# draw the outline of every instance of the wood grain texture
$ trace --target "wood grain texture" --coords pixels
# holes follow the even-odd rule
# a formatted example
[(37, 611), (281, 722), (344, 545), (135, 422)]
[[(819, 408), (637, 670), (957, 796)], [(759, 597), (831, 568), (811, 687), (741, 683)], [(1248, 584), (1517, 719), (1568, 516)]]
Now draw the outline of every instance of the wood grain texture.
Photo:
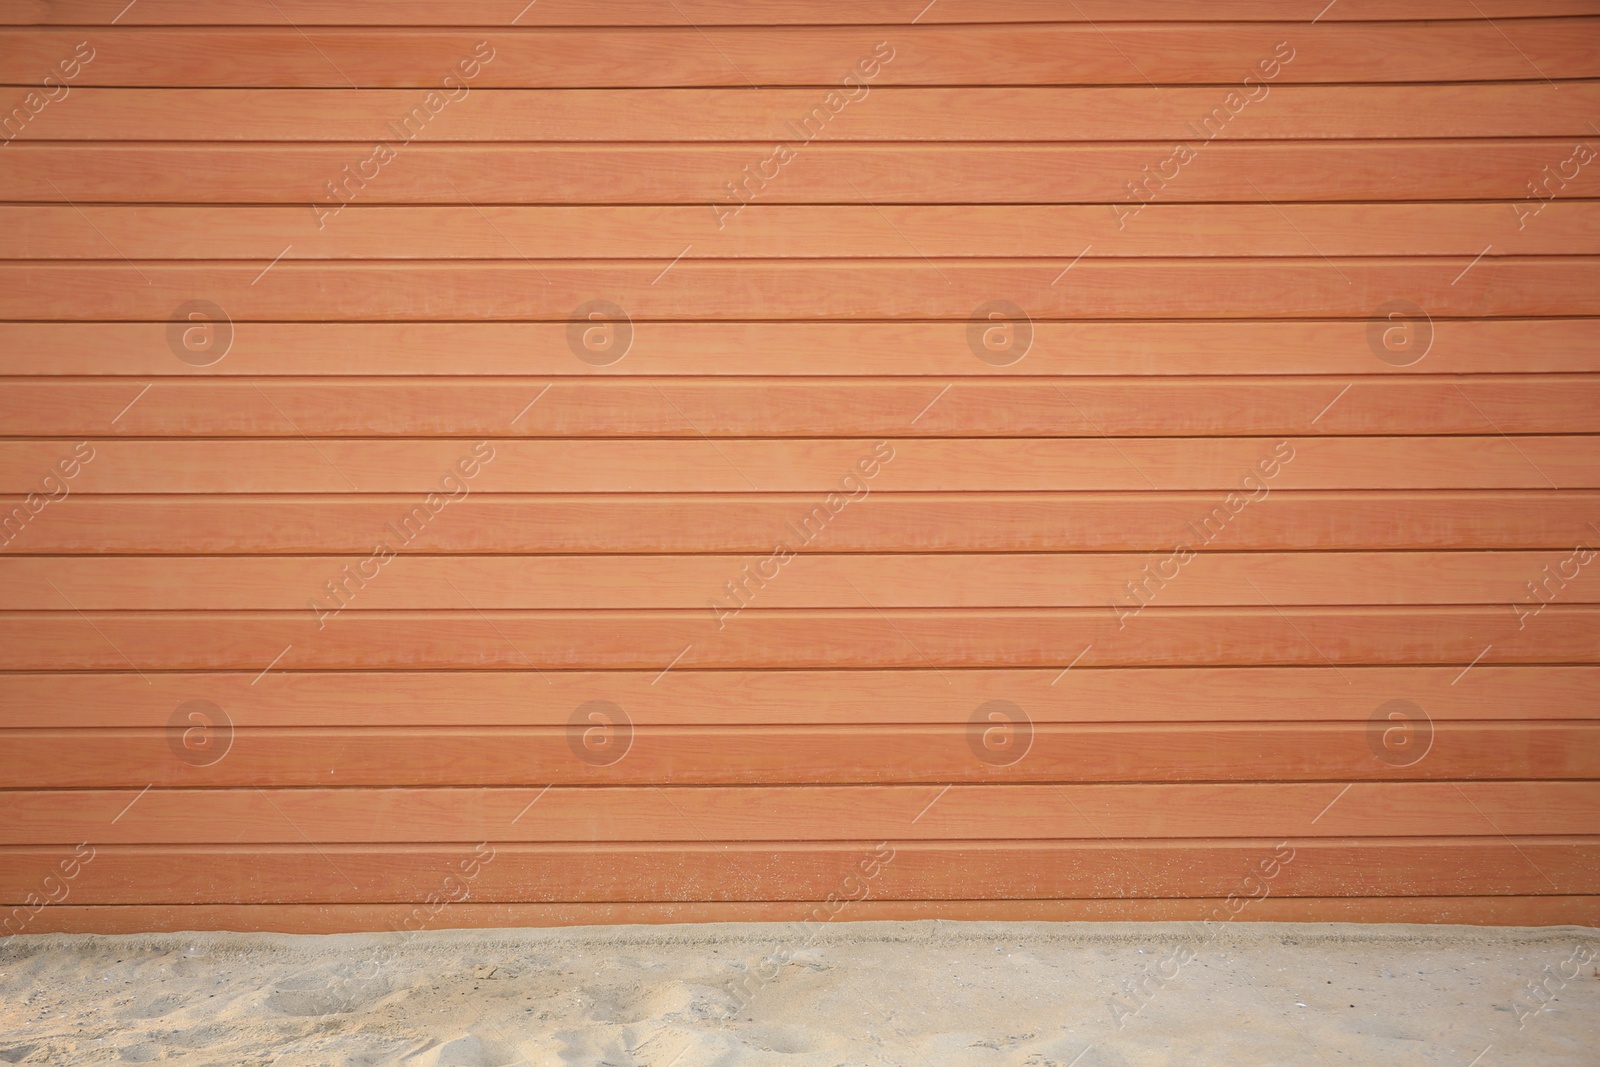
[[(1435, 722), (1426, 730), (1420, 721), (1386, 751), (1367, 721), (1331, 724), (1036, 725), (1003, 741), (1027, 749), (1015, 762), (996, 763), (980, 756), (982, 731), (967, 724), (942, 726), (633, 727), (626, 751), (612, 764), (593, 764), (575, 753), (587, 743), (568, 728), (312, 729), (183, 727), (212, 730), (206, 737), (174, 730), (13, 730), (5, 757), (8, 783), (15, 789), (119, 789), (122, 807), (144, 786), (185, 790), (199, 788), (518, 787), (525, 807), (546, 787), (736, 786), (745, 791), (779, 782), (802, 785), (921, 783), (924, 805), (945, 785), (991, 783), (1321, 782), (1324, 806), (1349, 782), (1594, 778), (1600, 771), (1600, 723)], [(813, 836), (837, 840), (844, 830), (832, 824), (817, 827)], [(585, 750), (602, 756), (602, 743), (623, 744), (616, 735), (606, 742), (592, 736)], [(714, 824), (705, 824), (687, 839), (715, 839)], [(201, 834), (204, 840), (232, 841), (219, 827)], [(1015, 755), (993, 739), (995, 757)], [(1416, 750), (1423, 753), (1416, 763), (1401, 766)]]
[(573, 709), (592, 699), (618, 703), (636, 725), (756, 725), (967, 724), (977, 706), (997, 698), (1023, 705), (1034, 723), (1368, 722), (1380, 706), (1396, 698), (1417, 703), (1435, 721), (1583, 722), (1600, 718), (1600, 708), (1584, 697), (1600, 682), (1600, 666), (1527, 667), (1481, 662), (1470, 669), (1468, 686), (1460, 667), (1182, 667), (1103, 669), (1085, 660), (1071, 670), (733, 671), (674, 671), (667, 686), (656, 669), (630, 672), (408, 671), (379, 676), (363, 672), (212, 672), (0, 673), (0, 726), (9, 729), (166, 728), (178, 706), (192, 699), (215, 702), (237, 727), (565, 727)]
[(297, 612), (0, 612), (0, 670), (167, 670), (336, 669), (739, 669), (1067, 667), (1087, 645), (1096, 666), (1224, 665), (1466, 665), (1480, 658), (1495, 664), (1577, 664), (1600, 660), (1600, 607), (1554, 603), (1545, 606), (1539, 626), (1522, 626), (1508, 606), (1148, 607), (1132, 618), (1110, 607), (1043, 609), (747, 609), (731, 620), (714, 610), (567, 612), (452, 610), (342, 613), (330, 619), (308, 608)]
[[(22, 319), (167, 321), (189, 300), (210, 300), (234, 321), (530, 320), (577, 323), (579, 309), (598, 299), (616, 304), (632, 320), (635, 337), (653, 320), (741, 320), (757, 311), (762, 319), (939, 319), (985, 324), (980, 308), (994, 299), (1017, 305), (1027, 319), (1168, 319), (1345, 318), (1366, 320), (1391, 301), (1402, 300), (1434, 317), (1600, 316), (1600, 256), (1440, 258), (1084, 259), (1072, 271), (1072, 285), (1054, 285), (1065, 264), (1027, 260), (779, 260), (754, 263), (720, 260), (575, 261), (280, 263), (6, 263), (0, 266), (0, 317)], [(273, 284), (256, 284), (267, 270)]]
[(1589, 833), (1600, 819), (1600, 784), (1592, 782), (1472, 782), (1365, 782), (1343, 793), (1330, 784), (1055, 785), (881, 786), (672, 787), (554, 787), (545, 793), (503, 788), (379, 789), (152, 790), (144, 795), (120, 790), (10, 791), (6, 796), (9, 844), (185, 844), (200, 825), (220, 839), (236, 843), (479, 841), (697, 841), (799, 841), (828, 836), (867, 840), (971, 840), (1263, 837), (1280, 831), (1290, 819), (1307, 824), (1296, 839), (1334, 837), (1565, 835)]
[[(94, 34), (94, 56), (74, 81), (82, 86), (377, 88), (438, 89), (445, 74), (455, 73), (455, 91), (481, 89), (749, 86), (838, 86), (853, 75), (848, 92), (865, 100), (876, 86), (1237, 84), (1252, 74), (1251, 88), (1298, 83), (1471, 81), (1584, 78), (1600, 75), (1596, 19), (1544, 18), (1491, 22), (1331, 24), (1309, 33), (1303, 22), (1213, 24), (984, 26), (820, 27), (538, 29), (527, 27), (417, 33), (412, 29), (308, 29), (282, 24), (244, 28), (105, 28)], [(0, 82), (17, 83), (75, 51), (83, 30), (0, 30)], [(1005, 57), (1004, 63), (974, 62), (974, 54)]]
[[(78, 904), (207, 903), (220, 894), (234, 903), (347, 903), (416, 901), (446, 890), (441, 884), (472, 851), (472, 844), (411, 846), (98, 846), (88, 876), (73, 885)], [(1066, 897), (1221, 895), (1236, 892), (1282, 838), (1198, 844), (1156, 840), (971, 844), (897, 843), (871, 884), (879, 899), (1046, 899)], [(873, 842), (838, 844), (766, 844), (735, 850), (700, 843), (670, 846), (496, 845), (493, 861), (482, 864), (471, 884), (472, 898), (488, 903), (518, 901), (816, 900), (836, 891), (874, 849)], [(1493, 895), (1581, 895), (1594, 888), (1600, 866), (1600, 839), (1552, 836), (1496, 840), (1451, 838), (1295, 841), (1291, 862), (1278, 865), (1272, 892), (1288, 896)], [(60, 859), (59, 849), (6, 848), (0, 871), (0, 903), (18, 903)]]
[[(489, 440), (387, 441), (361, 440), (181, 441), (99, 440), (73, 480), (72, 490), (83, 493), (427, 493), (419, 527), (444, 508), (438, 497), (465, 499), (472, 493), (784, 492), (815, 495), (799, 507), (789, 540), (810, 542), (852, 503), (869, 501), (873, 493), (916, 492), (1153, 490), (1217, 490), (1212, 535), (1221, 531), (1252, 501), (1268, 500), (1273, 490), (1386, 489), (1600, 489), (1600, 452), (1588, 436), (1455, 436), (1388, 438), (1084, 438), (924, 439), (656, 440)], [(0, 493), (32, 491), (39, 472), (51, 472), (64, 448), (56, 441), (0, 441), (0, 468), (19, 473), (0, 479)], [(1214, 512), (1206, 507), (1196, 519), (1197, 527)]]
[[(1125, 378), (1071, 377), (956, 381), (781, 377), (705, 379), (433, 378), (246, 380), (9, 379), (0, 383), (0, 425), (16, 437), (95, 438), (105, 435), (170, 438), (505, 437), (574, 438), (711, 437), (1115, 437), (1253, 435), (1321, 436), (1415, 434), (1589, 434), (1600, 431), (1600, 375), (1502, 375), (1477, 379), (1441, 376)], [(504, 408), (507, 397), (527, 396), (533, 403), (508, 425)]]
[(1590, 0), (983, 1), (636, 0), (366, 4), (348, 0), (23, 0), (0, 9), (0, 763), (9, 818), (0, 829), (0, 911), (19, 915), (67, 847), (96, 850), (68, 905), (43, 910), (30, 930), (403, 928), (481, 850), (450, 925), (803, 919), (881, 849), (861, 918), (1197, 919), (1270, 876), (1252, 919), (1600, 923), (1600, 587), (1585, 579), (1600, 540), (1600, 166), (1600, 3)]
[[(1001, 88), (882, 88), (836, 113), (827, 105), (829, 89), (722, 89), (498, 90), (467, 95), (449, 107), (425, 106), (428, 91), (411, 89), (129, 89), (85, 87), (72, 90), (73, 106), (19, 128), (16, 141), (360, 141), (350, 163), (371, 157), (373, 142), (411, 143), (556, 141), (759, 142), (751, 163), (771, 154), (773, 142), (842, 141), (1134, 141), (1179, 139), (1216, 140), (1477, 137), (1589, 137), (1588, 121), (1600, 105), (1600, 83), (1569, 80), (1560, 82), (1468, 83), (1429, 85), (1278, 86), (1257, 103), (1240, 108), (1241, 95), (1229, 87)], [(802, 119), (820, 110), (808, 133)], [(416, 108), (423, 118), (402, 125)]]
[[(63, 904), (44, 909), (28, 921), (29, 932), (131, 933), (192, 930), (338, 932), (410, 930), (416, 923), (412, 904), (219, 905), (215, 904), (90, 906)], [(1540, 896), (1266, 897), (1239, 911), (1233, 922), (1364, 922), (1530, 926), (1595, 925), (1600, 918), (1600, 895), (1544, 895)], [(462, 928), (553, 927), (581, 925), (706, 922), (800, 922), (828, 912), (824, 901), (766, 902), (639, 902), (635, 903), (489, 904), (464, 901), (449, 908), (449, 925)], [(867, 899), (848, 905), (847, 920), (888, 920), (1103, 922), (1203, 921), (1238, 904), (1219, 898), (1186, 898), (954, 901), (891, 901)]]
[[(26, 523), (25, 497), (0, 498), (0, 524), (8, 519), (6, 550), (13, 554), (372, 554), (391, 524), (401, 524), (426, 497), (336, 493), (316, 496), (270, 495), (80, 496), (46, 506)], [(675, 494), (616, 495), (592, 494), (554, 496), (474, 494), (449, 505), (419, 529), (415, 521), (392, 549), (449, 554), (570, 554), (734, 552), (772, 554), (788, 523), (800, 521), (819, 503), (815, 494)], [(1137, 551), (1170, 555), (1219, 504), (1226, 506), (1226, 494), (1155, 492), (1148, 489), (1124, 493), (876, 494), (826, 530), (826, 548), (833, 552), (948, 552)], [(1530, 549), (1569, 551), (1591, 538), (1600, 494), (1579, 490), (1308, 492), (1278, 489), (1212, 537), (1216, 547), (1239, 551)]]
[(1175, 5), (1168, 0), (1076, 0), (1069, 6), (1046, 0), (946, 0), (922, 13), (890, 0), (615, 0), (601, 7), (581, 0), (546, 0), (524, 11), (519, 0), (466, 0), (443, 7), (426, 0), (396, 0), (376, 6), (359, 0), (237, 0), (223, 7), (201, 0), (144, 0), (131, 10), (119, 0), (16, 0), (0, 9), (0, 24), (125, 25), (248, 25), (279, 27), (286, 21), (300, 25), (449, 26), (634, 26), (835, 24), (906, 25), (914, 23), (1181, 21), (1245, 20), (1342, 21), (1433, 19), (1512, 19), (1524, 16), (1600, 14), (1593, 0), (1346, 0), (1324, 12), (1322, 0), (1218, 0), (1201, 6)]
[(779, 206), (752, 204), (721, 226), (704, 205), (673, 207), (373, 207), (354, 204), (322, 224), (305, 206), (270, 208), (216, 207), (0, 207), (0, 259), (104, 259), (117, 253), (136, 260), (274, 259), (289, 244), (294, 259), (583, 259), (675, 257), (689, 244), (696, 258), (773, 258), (1036, 257), (1070, 261), (1097, 244), (1111, 256), (1263, 256), (1356, 256), (1477, 255), (1487, 244), (1513, 254), (1587, 254), (1600, 242), (1600, 204), (1589, 200), (1545, 204), (1536, 225), (1503, 203), (1151, 204), (1127, 221), (1104, 206)]
[(998, 376), (1337, 375), (1469, 374), (1600, 371), (1600, 322), (1585, 317), (1506, 321), (1438, 319), (1432, 322), (1433, 342), (1422, 359), (1402, 367), (1378, 357), (1367, 321), (1034, 322), (1034, 344), (1019, 362), (1001, 367), (975, 357), (964, 323), (657, 322), (637, 327), (625, 358), (601, 367), (578, 358), (568, 344), (567, 323), (238, 323), (225, 356), (202, 367), (177, 357), (164, 320), (150, 323), (0, 322), (0, 366), (8, 375), (130, 375), (139, 379), (126, 394), (125, 405), (151, 377), (395, 375), (428, 377), (492, 375), (536, 375), (543, 380), (523, 394), (530, 402), (551, 377), (897, 376), (929, 379), (928, 400), (951, 379)]
[(413, 556), (358, 586), (365, 556), (281, 557), (0, 557), (0, 581), (10, 610), (137, 610), (302, 609), (310, 598), (333, 604), (325, 585), (332, 581), (351, 610), (458, 609), (468, 603), (482, 609), (702, 608), (713, 599), (733, 608), (735, 594), (763, 608), (842, 607), (982, 607), (1138, 605), (1145, 598), (1164, 605), (1357, 604), (1489, 604), (1508, 601), (1536, 608), (1527, 586), (1568, 603), (1600, 603), (1600, 585), (1562, 577), (1582, 568), (1571, 552), (1232, 553), (1211, 551), (1180, 564), (1136, 553), (804, 555), (782, 564), (780, 580), (763, 555), (519, 556)]
[[(529, 204), (692, 205), (704, 212), (708, 233), (738, 200), (728, 184), (747, 181), (773, 151), (769, 143), (638, 144), (412, 143), (376, 180), (359, 181), (371, 144), (52, 142), (16, 140), (0, 156), (0, 198), (5, 201), (293, 205), (324, 230), (354, 218), (357, 206), (419, 203), (451, 207)], [(1498, 200), (1507, 219), (1550, 202), (1552, 192), (1575, 198), (1600, 194), (1600, 170), (1572, 164), (1573, 140), (1519, 136), (1514, 139), (1213, 141), (1160, 189), (1160, 197), (1118, 233), (1119, 239), (1137, 233), (1163, 203), (1223, 202)], [(1127, 183), (1142, 180), (1174, 152), (1171, 143), (1078, 143), (950, 144), (814, 142), (781, 167), (782, 178), (746, 188), (743, 198), (756, 200), (722, 227), (736, 234), (766, 204), (1048, 204), (1113, 204), (1130, 210), (1138, 199)], [(324, 213), (349, 203), (333, 220)]]

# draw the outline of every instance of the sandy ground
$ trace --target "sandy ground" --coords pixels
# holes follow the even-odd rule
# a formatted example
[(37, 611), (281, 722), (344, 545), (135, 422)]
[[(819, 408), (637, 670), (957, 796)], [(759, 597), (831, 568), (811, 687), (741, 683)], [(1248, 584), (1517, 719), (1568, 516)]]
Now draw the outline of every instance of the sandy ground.
[(1151, 1065), (1585, 1065), (1600, 1062), (1600, 929), (1238, 924), (1207, 932), (1186, 924), (837, 923), (826, 925), (744, 924), (320, 936), (217, 934), (99, 936), (25, 935), (0, 943), (0, 1062), (71, 1064), (159, 1062), (199, 1065), (586, 1065), (696, 1067), (727, 1064), (1084, 1067)]

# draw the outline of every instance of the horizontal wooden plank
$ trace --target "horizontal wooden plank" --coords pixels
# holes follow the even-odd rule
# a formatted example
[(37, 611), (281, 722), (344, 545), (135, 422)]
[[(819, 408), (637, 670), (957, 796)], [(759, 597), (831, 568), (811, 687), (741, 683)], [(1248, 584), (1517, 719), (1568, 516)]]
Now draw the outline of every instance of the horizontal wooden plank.
[(0, 607), (9, 610), (277, 610), (306, 609), (308, 601), (352, 610), (457, 609), (469, 604), (482, 609), (704, 608), (714, 602), (730, 612), (744, 602), (763, 608), (844, 607), (947, 607), (1203, 605), (1326, 604), (1501, 604), (1518, 618), (1552, 598), (1567, 603), (1600, 603), (1600, 583), (1579, 582), (1586, 554), (1575, 548), (1568, 552), (1238, 553), (1201, 552), (1184, 562), (1130, 553), (799, 555), (777, 567), (761, 555), (571, 556), (413, 556), (382, 572), (364, 556), (286, 557), (0, 557)]
[[(1245, 892), (1240, 883), (1269, 859), (1277, 872), (1270, 883), (1273, 896), (1588, 894), (1600, 887), (1600, 843), (1593, 837), (1550, 838), (1295, 841), (1292, 845), (1270, 838), (1208, 844), (1152, 842), (1052, 842), (994, 845), (895, 843), (889, 861), (874, 860), (871, 894), (878, 899), (1011, 899), (1080, 897), (1218, 896)], [(77, 904), (266, 903), (346, 903), (419, 901), (444, 891), (440, 883), (474, 855), (471, 846), (289, 846), (99, 847), (72, 887)], [(477, 863), (470, 894), (480, 902), (730, 900), (814, 900), (831, 893), (869, 857), (887, 854), (864, 842), (839, 845), (771, 845), (733, 851), (717, 845), (627, 846), (495, 844), (492, 860)], [(59, 848), (16, 848), (0, 851), (0, 902), (20, 904), (61, 861)]]
[(304, 207), (0, 206), (0, 259), (104, 259), (119, 253), (132, 259), (274, 259), (289, 246), (292, 259), (579, 259), (675, 257), (690, 247), (694, 258), (929, 257), (1043, 257), (1061, 259), (1143, 256), (1367, 256), (1476, 255), (1490, 244), (1505, 254), (1592, 254), (1600, 249), (1600, 201), (1554, 202), (1509, 211), (1505, 203), (1152, 204), (1131, 220), (1104, 206), (848, 206), (752, 205), (721, 227), (704, 205), (672, 207), (352, 207), (324, 223)]
[[(0, 499), (0, 520), (9, 519), (7, 552), (38, 554), (371, 554), (388, 525), (411, 515), (417, 496), (79, 496), (20, 523), (16, 515), (25, 498)], [(430, 522), (396, 549), (443, 554), (772, 552), (786, 525), (806, 515), (816, 503), (815, 496), (764, 494), (504, 496), (477, 493), (449, 505), (448, 521)], [(834, 552), (1149, 551), (1167, 555), (1219, 504), (1218, 493), (1157, 493), (1147, 489), (1136, 493), (878, 494), (846, 520), (829, 525), (824, 548)], [(1591, 537), (1600, 494), (1575, 490), (1305, 492), (1279, 489), (1252, 506), (1247, 520), (1228, 524), (1215, 545), (1233, 550), (1570, 549)]]
[[(1370, 342), (1367, 321), (1035, 322), (1033, 346), (1022, 360), (1002, 368), (974, 357), (963, 323), (660, 323), (636, 331), (625, 358), (603, 367), (575, 358), (564, 323), (252, 323), (234, 328), (231, 346), (220, 360), (202, 366), (177, 358), (169, 343), (168, 323), (0, 323), (0, 368), (8, 375), (130, 375), (145, 379), (182, 376), (377, 375), (427, 376), (431, 388), (444, 376), (501, 375), (573, 376), (905, 376), (941, 379), (987, 376), (1388, 375), (1600, 371), (1600, 323), (1593, 319), (1497, 321), (1440, 319), (1432, 323), (1433, 343), (1421, 360), (1401, 367), (1379, 358)], [(141, 380), (123, 401), (125, 406), (147, 382)]]
[(1018, 703), (1035, 723), (1367, 721), (1389, 700), (1411, 700), (1434, 720), (1600, 720), (1600, 707), (1586, 697), (1600, 684), (1600, 667), (1518, 667), (1479, 662), (1464, 679), (1459, 667), (1369, 667), (1097, 669), (1087, 658), (1073, 670), (730, 671), (674, 672), (658, 683), (659, 669), (636, 672), (332, 672), (150, 673), (0, 673), (0, 728), (167, 727), (177, 706), (194, 699), (215, 702), (237, 727), (566, 726), (572, 711), (591, 699), (616, 703), (637, 726), (706, 725), (968, 723), (976, 707), (995, 698)]
[[(156, 905), (87, 906), (70, 904), (50, 905), (28, 920), (27, 934), (64, 933), (112, 934), (212, 930), (249, 932), (328, 933), (406, 930), (414, 905), (357, 904), (259, 905)], [(1600, 896), (1547, 895), (1543, 896), (1286, 897), (1270, 896), (1254, 901), (1232, 918), (1232, 922), (1363, 922), (1513, 926), (1593, 926), (1600, 922)], [(429, 928), (558, 927), (580, 925), (736, 922), (801, 922), (829, 912), (822, 902), (659, 902), (535, 904), (488, 904), (465, 900), (442, 911)], [(1200, 921), (1238, 905), (1214, 898), (947, 901), (895, 901), (868, 899), (852, 902), (834, 922), (913, 920), (1107, 922)]]
[(1047, 22), (1282, 20), (1331, 22), (1372, 20), (1513, 18), (1600, 13), (1593, 0), (1347, 0), (1321, 11), (1325, 0), (1218, 0), (1199, 6), (1175, 5), (1169, 0), (1077, 0), (1066, 6), (1052, 0), (945, 0), (919, 13), (893, 0), (617, 0), (599, 7), (584, 0), (547, 0), (521, 11), (521, 0), (465, 0), (443, 7), (429, 0), (393, 0), (377, 6), (361, 0), (236, 0), (222, 7), (203, 0), (145, 0), (129, 9), (123, 0), (75, 0), (69, 5), (49, 0), (13, 0), (0, 10), (0, 24), (123, 25), (374, 25), (417, 26), (651, 26), (772, 24), (905, 25), (915, 23)]
[[(1194, 540), (1211, 541), (1251, 502), (1270, 498), (1271, 491), (1347, 489), (1600, 489), (1600, 451), (1589, 436), (1421, 436), (1416, 437), (1196, 438), (809, 439), (795, 440), (434, 440), (98, 440), (74, 451), (53, 440), (0, 441), (0, 492), (18, 494), (36, 490), (39, 477), (53, 473), (64, 450), (84, 460), (70, 483), (72, 493), (415, 493), (435, 495), (395, 515), (391, 542), (426, 526), (448, 495), (461, 500), (473, 493), (553, 493), (800, 492), (818, 495), (798, 508), (790, 529), (773, 531), (797, 549), (817, 537), (851, 503), (892, 492), (1151, 490), (1216, 490), (1221, 496), (1195, 518)], [(513, 419), (515, 400), (507, 400), (503, 417)], [(907, 429), (917, 412), (904, 412)]]
[[(833, 28), (811, 26), (708, 29), (690, 25), (642, 29), (499, 27), (489, 30), (309, 29), (282, 23), (245, 29), (108, 27), (95, 34), (91, 62), (82, 64), (73, 86), (169, 87), (438, 88), (447, 72), (453, 93), (481, 89), (760, 86), (847, 86), (853, 97), (879, 86), (1237, 84), (1250, 75), (1250, 87), (1300, 83), (1471, 81), (1584, 78), (1600, 74), (1595, 22), (1583, 17), (1439, 22), (1333, 23), (1310, 32), (1302, 21), (1254, 23), (990, 25)], [(82, 29), (0, 30), (0, 83), (24, 84), (80, 47)]]
[[(1192, 139), (1201, 151), (1207, 139), (1278, 139), (1482, 137), (1585, 137), (1600, 102), (1600, 84), (1584, 81), (1385, 86), (1278, 86), (1254, 105), (1228, 86), (1077, 88), (878, 88), (857, 106), (831, 110), (825, 89), (544, 89), (483, 91), (430, 110), (425, 92), (414, 89), (72, 89), (73, 106), (55, 109), (17, 130), (16, 141), (339, 141), (406, 145), (414, 141), (567, 142), (762, 142), (748, 160), (753, 164), (772, 154), (772, 142), (847, 141), (1110, 141)], [(369, 147), (351, 154), (352, 165), (373, 156)], [(568, 192), (580, 196), (587, 183)]]
[[(209, 733), (206, 748), (172, 728), (149, 730), (13, 730), (6, 733), (5, 776), (10, 789), (279, 788), (517, 786), (525, 807), (547, 786), (739, 786), (924, 783), (923, 805), (939, 787), (953, 783), (1132, 783), (1301, 781), (1322, 783), (1324, 807), (1346, 783), (1403, 780), (1579, 779), (1600, 777), (1600, 724), (1560, 722), (1437, 722), (1417, 728), (1389, 754), (1369, 721), (1309, 724), (1034, 724), (1006, 742), (1029, 747), (1012, 763), (979, 758), (985, 742), (972, 725), (634, 727), (626, 734), (627, 749), (611, 763), (593, 763), (577, 754), (588, 743), (574, 728), (237, 728)], [(1402, 744), (1417, 744), (1421, 754), (1413, 764)], [(715, 838), (708, 824), (690, 839)], [(123, 793), (117, 811), (134, 799)]]
[[(1113, 204), (1130, 211), (1141, 196), (1127, 184), (1146, 180), (1150, 166), (1172, 171), (1173, 144), (812, 144), (783, 165), (781, 178), (757, 187), (745, 168), (757, 174), (772, 145), (410, 144), (403, 165), (383, 167), (381, 181), (360, 179), (372, 144), (31, 143), (18, 140), (0, 155), (0, 200), (22, 202), (126, 202), (292, 205), (327, 229), (351, 220), (361, 206), (388, 204), (690, 204), (734, 234), (756, 215), (752, 204), (731, 218), (725, 213), (741, 202), (726, 184), (749, 181), (742, 198), (768, 204), (913, 204), (918, 203)], [(1600, 196), (1600, 168), (1574, 165), (1571, 140), (1520, 137), (1514, 140), (1212, 142), (1159, 189), (1159, 202), (1425, 201), (1502, 200), (1506, 216), (1515, 220), (1545, 204), (1540, 220), (1556, 208), (1550, 199)], [(1158, 217), (1153, 203), (1117, 233), (1127, 239)]]
[[(1471, 434), (1493, 429), (1510, 435), (1600, 432), (1600, 376), (1498, 375), (1490, 378), (1367, 376), (1355, 379), (1325, 377), (1087, 378), (933, 381), (884, 378), (598, 379), (501, 378), (228, 380), (15, 379), (0, 382), (0, 427), (17, 437), (97, 438), (107, 432), (137, 437), (376, 437), (903, 437), (1145, 436)], [(505, 401), (524, 396), (536, 401), (508, 425)]]
[(329, 620), (313, 612), (0, 612), (0, 670), (155, 670), (462, 669), (746, 669), (1067, 667), (1088, 647), (1085, 664), (1098, 666), (1253, 665), (1354, 665), (1583, 664), (1600, 662), (1600, 607), (1554, 603), (1544, 606), (1538, 625), (1522, 626), (1508, 606), (1149, 607), (1132, 618), (1108, 608), (1014, 609), (747, 609), (731, 621), (710, 610), (565, 612), (451, 610), (350, 612)]
[[(126, 261), (0, 263), (0, 315), (7, 319), (124, 320), (167, 321), (191, 300), (210, 301), (235, 322), (260, 321), (517, 320), (580, 322), (579, 309), (603, 299), (632, 319), (629, 336), (648, 331), (648, 320), (805, 319), (941, 319), (962, 321), (963, 331), (946, 335), (971, 358), (983, 363), (965, 327), (988, 324), (986, 304), (1006, 300), (1030, 319), (1150, 319), (1369, 318), (1394, 300), (1421, 307), (1432, 317), (1582, 316), (1600, 314), (1600, 256), (1522, 257), (1320, 258), (1243, 259), (1085, 259), (1072, 268), (1070, 283), (1056, 284), (1064, 265), (1034, 260), (696, 260), (460, 262), (456, 261), (135, 263)], [(1001, 341), (1003, 362), (1021, 342), (1015, 334)]]
[(1600, 832), (1600, 782), (1363, 782), (1346, 790), (1328, 783), (1281, 784), (917, 786), (723, 787), (554, 787), (542, 794), (524, 789), (208, 789), (9, 791), (3, 841), (8, 845), (139, 844), (478, 841), (700, 841), (897, 840), (970, 840), (1261, 837), (1290, 831), (1300, 838), (1589, 834)]

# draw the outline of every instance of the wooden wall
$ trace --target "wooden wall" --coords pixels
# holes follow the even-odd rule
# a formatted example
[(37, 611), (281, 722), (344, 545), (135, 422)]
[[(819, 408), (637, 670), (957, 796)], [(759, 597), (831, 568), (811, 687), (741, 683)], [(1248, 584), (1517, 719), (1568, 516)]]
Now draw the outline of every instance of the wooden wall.
[(0, 768), (0, 894), (8, 931), (361, 928), (803, 918), (1287, 919), (1542, 924), (1600, 921), (1600, 215), (1600, 4), (1589, 0), (865, 0), (463, 0), (80, 1), (0, 7), (5, 144), (0, 149)]

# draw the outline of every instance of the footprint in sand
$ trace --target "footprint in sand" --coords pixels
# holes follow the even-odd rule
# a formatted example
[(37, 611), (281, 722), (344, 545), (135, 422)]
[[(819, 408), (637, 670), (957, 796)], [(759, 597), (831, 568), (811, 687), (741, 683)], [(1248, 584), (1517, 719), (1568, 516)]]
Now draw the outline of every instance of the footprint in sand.
[(281, 1014), (296, 1017), (309, 1017), (342, 1014), (365, 1010), (371, 1003), (355, 999), (330, 989), (313, 990), (278, 990), (266, 998), (266, 1006)]
[(123, 1010), (119, 1016), (124, 1019), (149, 1019), (158, 1018), (172, 1013), (185, 1005), (187, 999), (177, 994), (166, 994), (144, 1001), (136, 1002)]
[(432, 1045), (403, 1059), (404, 1067), (494, 1067), (495, 1061), (476, 1034), (465, 1034), (439, 1044)]
[(385, 981), (363, 981), (344, 978), (341, 974), (311, 973), (283, 980), (266, 999), (266, 1006), (279, 1014), (296, 1017), (311, 1017), (367, 1011), (390, 991)]

